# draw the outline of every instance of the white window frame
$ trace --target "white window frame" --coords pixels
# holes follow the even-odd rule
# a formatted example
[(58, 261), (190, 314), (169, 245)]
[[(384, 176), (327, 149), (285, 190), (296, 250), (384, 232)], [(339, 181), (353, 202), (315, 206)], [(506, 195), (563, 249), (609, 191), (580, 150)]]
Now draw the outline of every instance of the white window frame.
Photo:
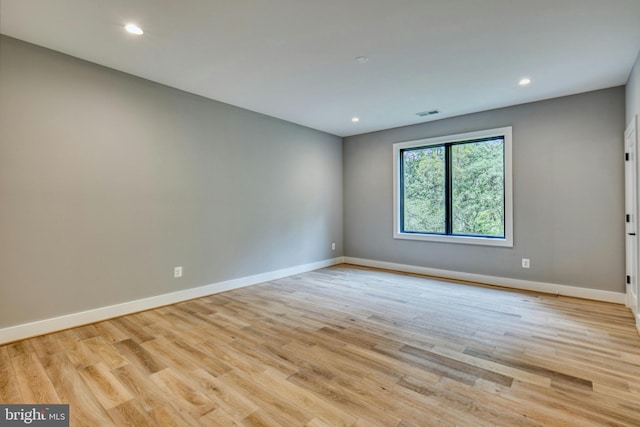
[[(479, 245), (509, 247), (513, 247), (513, 224), (512, 171), (512, 127), (498, 128), (417, 140), (395, 143), (393, 147), (393, 228), (393, 238), (399, 239)], [(493, 137), (500, 137), (504, 139), (504, 226), (505, 238), (495, 238), (468, 236), (457, 236), (402, 232), (400, 221), (402, 217), (400, 210), (402, 205), (399, 198), (402, 193), (400, 187), (402, 180), (399, 174), (401, 170), (400, 165), (401, 158), (400, 154), (403, 149), (443, 144), (448, 143), (469, 141)]]

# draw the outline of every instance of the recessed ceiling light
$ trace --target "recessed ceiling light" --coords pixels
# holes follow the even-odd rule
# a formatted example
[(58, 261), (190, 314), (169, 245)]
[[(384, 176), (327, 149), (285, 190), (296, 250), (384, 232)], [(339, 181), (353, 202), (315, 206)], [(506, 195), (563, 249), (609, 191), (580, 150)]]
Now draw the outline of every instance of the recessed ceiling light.
[(353, 117), (352, 120), (353, 123), (357, 123), (361, 120), (357, 117)]
[(142, 35), (144, 33), (142, 29), (138, 26), (137, 25), (132, 23), (129, 23), (124, 26), (124, 27), (126, 31), (132, 34), (138, 35)]
[(369, 58), (365, 56), (358, 56), (360, 57), (356, 57), (355, 60), (356, 63), (363, 64), (369, 61)]
[(531, 83), (531, 79), (529, 78), (523, 78), (519, 81), (519, 85), (522, 86), (526, 86), (530, 84)]

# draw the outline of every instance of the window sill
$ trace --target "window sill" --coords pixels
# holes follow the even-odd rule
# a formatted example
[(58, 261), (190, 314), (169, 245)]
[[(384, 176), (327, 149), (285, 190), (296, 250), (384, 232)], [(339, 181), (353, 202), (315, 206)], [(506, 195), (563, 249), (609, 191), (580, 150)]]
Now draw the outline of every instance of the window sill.
[(512, 239), (508, 238), (490, 238), (466, 236), (455, 236), (435, 235), (411, 233), (394, 232), (394, 238), (397, 239), (436, 242), (458, 244), (479, 245), (488, 246), (509, 247), (513, 247)]

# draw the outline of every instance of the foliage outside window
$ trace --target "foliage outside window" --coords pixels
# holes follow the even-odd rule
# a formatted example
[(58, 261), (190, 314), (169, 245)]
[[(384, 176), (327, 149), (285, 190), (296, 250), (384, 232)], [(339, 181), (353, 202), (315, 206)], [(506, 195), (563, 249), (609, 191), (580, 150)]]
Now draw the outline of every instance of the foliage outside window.
[(394, 238), (505, 246), (512, 246), (511, 157), (511, 127), (394, 144)]

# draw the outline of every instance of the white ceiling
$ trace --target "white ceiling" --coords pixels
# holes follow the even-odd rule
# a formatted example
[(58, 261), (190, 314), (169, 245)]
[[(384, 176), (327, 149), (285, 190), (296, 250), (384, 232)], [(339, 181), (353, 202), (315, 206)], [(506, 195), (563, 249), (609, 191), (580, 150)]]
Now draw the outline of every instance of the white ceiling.
[[(341, 136), (350, 135), (625, 84), (640, 47), (640, 0), (0, 0), (0, 33), (200, 95)], [(138, 37), (123, 32), (123, 24), (133, 21), (142, 27), (146, 33)], [(417, 117), (416, 112), (438, 109), (442, 114), (428, 118)], [(518, 87), (518, 80), (527, 75), (534, 81), (527, 87)], [(362, 65), (353, 60), (362, 55), (370, 59)], [(353, 116), (361, 117), (358, 124), (350, 122)]]

